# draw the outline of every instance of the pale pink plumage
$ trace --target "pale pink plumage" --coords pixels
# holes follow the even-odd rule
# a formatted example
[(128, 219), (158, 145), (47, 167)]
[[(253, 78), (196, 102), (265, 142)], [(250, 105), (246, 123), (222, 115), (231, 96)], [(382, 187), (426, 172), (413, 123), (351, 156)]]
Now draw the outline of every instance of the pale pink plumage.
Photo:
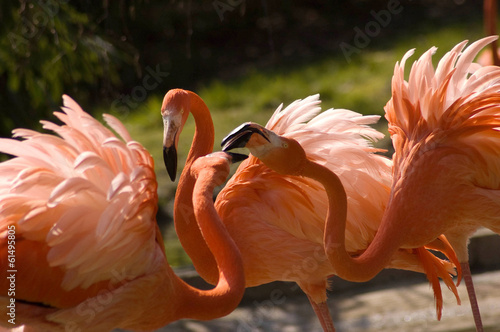
[[(116, 125), (118, 121), (109, 115), (105, 118), (122, 137), (125, 141), (120, 140), (112, 132), (86, 113), (72, 100), (65, 96), (64, 113), (55, 113), (67, 126), (61, 126), (43, 121), (44, 128), (56, 132), (60, 137), (22, 129), (14, 131), (14, 136), (26, 139), (22, 141), (7, 139), (0, 140), (0, 149), (4, 152), (18, 157), (0, 164), (3, 180), (1, 201), (8, 210), (2, 210), (2, 223), (8, 224), (16, 222), (18, 235), (28, 239), (44, 240), (50, 248), (47, 259), (51, 266), (61, 266), (67, 271), (62, 287), (68, 289), (79, 286), (86, 287), (97, 282), (113, 278), (112, 270), (122, 271), (131, 279), (151, 269), (156, 258), (152, 253), (157, 246), (155, 242), (156, 184), (152, 158), (142, 146), (132, 140), (122, 126)], [(18, 220), (12, 218), (23, 211), (26, 205), (30, 212)], [(124, 247), (130, 250), (126, 259), (116, 259), (122, 256)], [(108, 255), (98, 255), (104, 247)]]
[[(485, 226), (500, 234), (500, 67), (494, 66), (483, 67), (473, 61), (480, 50), (497, 38), (487, 37), (473, 43), (465, 49), (466, 41), (460, 43), (444, 55), (435, 70), (431, 60), (435, 47), (427, 51), (413, 64), (408, 81), (404, 79), (405, 62), (414, 52), (409, 51), (395, 68), (392, 83), (392, 97), (385, 108), (395, 152), (394, 157), (394, 180), (390, 204), (385, 217), (393, 227), (413, 227), (407, 238), (399, 238), (407, 246), (420, 245), (433, 239), (436, 235), (444, 233), (454, 248), (465, 271), (464, 275), (473, 304), (475, 299), (468, 269), (468, 255), (467, 248), (468, 238), (479, 226)], [(482, 330), (477, 307), (473, 305), (478, 330)]]
[[(271, 170), (256, 158), (252, 156), (243, 162), (217, 198), (216, 207), (224, 223), (240, 249), (244, 262), (247, 287), (277, 280), (296, 281), (314, 303), (326, 302), (327, 277), (336, 273), (324, 252), (323, 239), (328, 202), (324, 188), (320, 183), (307, 178), (280, 175)], [(302, 145), (309, 159), (327, 167), (339, 176), (346, 190), (348, 199), (348, 212), (346, 238), (347, 250), (353, 254), (361, 253), (373, 239), (381, 220), (389, 195), (391, 180), (391, 160), (375, 153), (379, 150), (372, 147), (370, 143), (379, 139), (384, 135), (367, 125), (377, 122), (378, 116), (364, 116), (344, 109), (331, 109), (321, 113), (319, 96), (315, 95), (293, 103), (283, 110), (279, 107), (265, 126), (276, 133), (296, 140)], [(426, 257), (419, 256), (413, 251), (399, 250), (387, 267), (423, 272), (421, 260), (431, 261), (430, 265), (445, 279), (450, 287), (454, 286), (448, 273), (453, 273), (452, 265), (445, 263), (446, 268), (437, 267), (440, 263), (436, 257), (424, 250)], [(437, 276), (430, 276), (431, 282), (437, 282)]]
[[(497, 189), (500, 189), (500, 161), (497, 157), (500, 152), (500, 134), (498, 130), (500, 123), (499, 107), (500, 95), (500, 67), (494, 66), (482, 67), (473, 61), (478, 52), (497, 37), (487, 37), (472, 44), (464, 50), (466, 41), (457, 45), (441, 59), (436, 69), (432, 67), (431, 56), (435, 49), (430, 49), (413, 65), (408, 82), (404, 81), (404, 68), (406, 60), (414, 52), (408, 52), (396, 66), (393, 79), (393, 96), (386, 106), (386, 116), (389, 122), (389, 128), (395, 149), (394, 160), (394, 190), (411, 187), (409, 182), (417, 172), (418, 166), (422, 170), (426, 160), (430, 163), (434, 152), (438, 153), (444, 149), (453, 149), (442, 159), (441, 163), (452, 170), (448, 175), (456, 179), (452, 182), (443, 184), (447, 185), (442, 191), (448, 197), (456, 197), (457, 192), (448, 191), (447, 187), (460, 183), (469, 189), (468, 199), (472, 199), (478, 210), (470, 215), (476, 229), (481, 224), (493, 228), (498, 227), (498, 219), (492, 212), (500, 202)], [(468, 257), (464, 246), (456, 246), (457, 254), (462, 261)], [(461, 162), (455, 164), (455, 168), (447, 163), (448, 159)], [(461, 226), (453, 221), (446, 226), (454, 225)], [(453, 236), (448, 236), (454, 246)], [(477, 208), (489, 206), (487, 210)], [(483, 205), (478, 203), (483, 199)]]
[[(43, 121), (43, 127), (59, 135), (44, 134), (20, 128), (14, 131), (14, 136), (25, 140), (0, 139), (0, 151), (16, 157), (0, 164), (0, 261), (3, 268), (0, 274), (2, 314), (6, 318), (6, 306), (13, 297), (17, 299), (16, 323), (38, 331), (73, 330), (106, 331), (116, 327), (138, 330), (152, 330), (180, 318), (210, 319), (225, 315), (237, 306), (244, 289), (244, 278), (238, 251), (222, 227), (217, 228), (218, 221), (205, 223), (212, 233), (206, 235), (207, 245), (225, 253), (219, 263), (220, 254), (213, 253), (221, 270), (221, 286), (209, 291), (200, 291), (187, 285), (174, 274), (165, 257), (163, 241), (156, 223), (157, 199), (157, 186), (152, 158), (142, 145), (132, 139), (120, 121), (109, 115), (103, 116), (107, 123), (122, 139), (82, 110), (70, 97), (64, 96), (64, 112), (53, 113), (65, 124), (61, 125)], [(15, 295), (7, 296), (7, 249), (8, 227), (15, 225), (16, 275)], [(210, 205), (205, 204), (194, 209), (210, 210)], [(203, 176), (203, 181), (211, 181), (208, 173)], [(206, 193), (211, 203), (212, 191)], [(2, 318), (2, 324), (13, 327)]]

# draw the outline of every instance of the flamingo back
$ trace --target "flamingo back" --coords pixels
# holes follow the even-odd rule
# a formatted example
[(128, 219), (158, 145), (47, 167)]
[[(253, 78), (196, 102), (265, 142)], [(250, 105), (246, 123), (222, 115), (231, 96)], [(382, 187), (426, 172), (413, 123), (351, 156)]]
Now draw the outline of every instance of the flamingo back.
[[(366, 248), (375, 234), (388, 198), (391, 181), (391, 160), (374, 152), (381, 151), (373, 147), (371, 143), (383, 137), (383, 134), (368, 126), (378, 120), (379, 116), (365, 116), (345, 109), (331, 109), (321, 112), (319, 95), (314, 95), (301, 100), (297, 100), (284, 109), (280, 105), (265, 126), (277, 134), (293, 138), (302, 145), (309, 159), (324, 165), (340, 176), (348, 197), (348, 219), (346, 231), (346, 243), (350, 252), (357, 252)], [(279, 175), (269, 169), (255, 157), (251, 157), (240, 165), (237, 172), (226, 185), (216, 203), (217, 209), (222, 209), (224, 202), (229, 205), (231, 201), (225, 198), (231, 191), (231, 198), (235, 199), (239, 192), (243, 192), (243, 187), (259, 188), (255, 198), (261, 200), (263, 205), (257, 209), (262, 214), (265, 206), (269, 213), (267, 222), (301, 239), (306, 239), (320, 245), (323, 243), (324, 224), (328, 207), (325, 190), (321, 184), (311, 179)], [(250, 205), (252, 200), (248, 199), (243, 205)], [(242, 197), (250, 195), (247, 189)]]
[[(64, 95), (64, 111), (53, 113), (64, 123), (60, 125), (45, 121), (41, 122), (44, 128), (58, 135), (53, 135), (25, 129), (14, 130), (14, 137), (23, 139), (0, 139), (0, 151), (15, 157), (0, 164), (0, 231), (2, 252), (7, 251), (7, 239), (10, 229), (15, 229), (17, 255), (15, 267), (26, 277), (17, 281), (26, 283), (17, 287), (24, 300), (49, 304), (56, 307), (67, 307), (79, 302), (101, 288), (133, 279), (146, 273), (153, 268), (158, 255), (163, 255), (163, 245), (155, 241), (157, 234), (155, 217), (157, 209), (157, 186), (152, 158), (142, 145), (132, 140), (123, 125), (111, 115), (104, 115), (105, 120), (118, 136), (81, 109), (70, 97)], [(55, 284), (61, 289), (47, 289), (49, 284)], [(54, 291), (60, 291), (60, 298), (55, 298)], [(60, 286), (52, 280), (60, 280)]]
[[(326, 301), (325, 279), (336, 272), (324, 254), (323, 238), (326, 216), (328, 208), (326, 192), (321, 184), (308, 178), (281, 175), (271, 170), (252, 155), (239, 166), (237, 171), (217, 197), (216, 206), (219, 214), (239, 246), (244, 260), (247, 285), (251, 286), (275, 280), (296, 281), (316, 303)], [(319, 95), (314, 95), (293, 103), (284, 109), (280, 105), (265, 127), (278, 134), (293, 138), (299, 142), (306, 152), (308, 158), (327, 167), (339, 176), (346, 191), (348, 202), (348, 210), (346, 228), (346, 249), (353, 254), (361, 254), (372, 241), (378, 228), (390, 194), (392, 161), (376, 152), (382, 151), (371, 146), (373, 142), (383, 137), (381, 133), (368, 126), (378, 120), (379, 116), (365, 116), (345, 109), (330, 109), (321, 113)], [(451, 277), (452, 265), (439, 259), (431, 254), (427, 255), (420, 254), (415, 249), (401, 250), (393, 258), (389, 267), (425, 272), (434, 288), (439, 312), (442, 303), (438, 275), (456, 293)], [(424, 271), (429, 265), (434, 267), (431, 272)]]
[(414, 51), (407, 52), (399, 63), (395, 65), (392, 81), (392, 97), (385, 106), (386, 116), (395, 150), (393, 158), (395, 179), (403, 177), (423, 154), (439, 147), (452, 147), (474, 162), (461, 169), (462, 178), (467, 178), (475, 185), (483, 188), (500, 189), (500, 161), (498, 157), (500, 148), (500, 66), (483, 66), (473, 62), (479, 51), (498, 37), (493, 36), (478, 40), (466, 48), (467, 40), (459, 43), (442, 57), (435, 69), (432, 63), (432, 56), (436, 48), (429, 49), (411, 66), (408, 82), (404, 78), (405, 63)]

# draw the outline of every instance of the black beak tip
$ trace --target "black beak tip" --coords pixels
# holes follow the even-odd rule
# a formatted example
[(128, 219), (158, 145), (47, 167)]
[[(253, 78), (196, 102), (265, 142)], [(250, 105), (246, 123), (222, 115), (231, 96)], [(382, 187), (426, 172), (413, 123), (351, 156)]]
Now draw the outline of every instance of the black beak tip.
[(164, 163), (167, 171), (171, 180), (171, 181), (175, 181), (176, 177), (177, 167), (177, 155), (176, 150), (174, 146), (168, 147), (168, 148), (164, 146), (163, 149), (163, 153)]
[(241, 148), (245, 147), (246, 144), (250, 138), (251, 134), (252, 133), (246, 133), (248, 134), (241, 135), (236, 138), (233, 138), (224, 142), (221, 145), (223, 151), (226, 152), (236, 148)]
[(246, 144), (250, 138), (253, 132), (249, 128), (251, 123), (244, 123), (236, 128), (230, 133), (222, 140), (221, 145), (223, 151), (227, 151), (232, 149), (245, 147)]
[(231, 156), (231, 162), (233, 163), (237, 163), (242, 161), (248, 158), (248, 155), (237, 153), (229, 152), (225, 152)]
[(248, 142), (253, 134), (257, 134), (263, 136), (268, 142), (269, 139), (262, 131), (258, 126), (257, 128), (255, 123), (248, 122), (241, 125), (235, 129), (222, 140), (221, 145), (223, 151), (227, 151), (236, 148), (241, 148), (245, 147)]

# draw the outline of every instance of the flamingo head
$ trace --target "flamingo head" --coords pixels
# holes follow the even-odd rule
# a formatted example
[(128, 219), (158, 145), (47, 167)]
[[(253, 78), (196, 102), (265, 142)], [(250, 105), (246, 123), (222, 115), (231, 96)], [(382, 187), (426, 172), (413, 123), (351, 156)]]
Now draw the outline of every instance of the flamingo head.
[(270, 168), (278, 173), (286, 175), (300, 175), (304, 169), (307, 158), (304, 150), (296, 140), (278, 135), (272, 131), (252, 122), (248, 122), (241, 125), (224, 138), (221, 144), (224, 152), (232, 149), (245, 147), (249, 149), (252, 154)]
[(181, 132), (188, 117), (191, 105), (191, 96), (188, 91), (180, 89), (171, 89), (164, 97), (161, 109), (161, 113), (164, 125), (163, 148), (163, 154), (165, 166), (172, 181), (175, 180), (177, 168), (177, 149), (180, 132)]

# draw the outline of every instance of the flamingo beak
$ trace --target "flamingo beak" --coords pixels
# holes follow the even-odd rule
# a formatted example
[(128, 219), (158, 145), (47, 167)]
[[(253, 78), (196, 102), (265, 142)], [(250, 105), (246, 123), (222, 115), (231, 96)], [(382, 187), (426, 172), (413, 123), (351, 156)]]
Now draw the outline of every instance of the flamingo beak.
[(163, 155), (164, 163), (168, 173), (171, 180), (171, 181), (175, 181), (177, 168), (177, 152), (175, 146), (176, 145), (174, 145), (167, 147), (168, 146), (163, 146)]
[(225, 152), (231, 157), (230, 162), (234, 164), (242, 161), (248, 158), (248, 155), (237, 153), (229, 152)]
[(255, 123), (248, 122), (243, 124), (236, 128), (222, 140), (221, 144), (223, 151), (231, 150), (237, 148), (242, 148), (246, 146), (253, 134), (257, 134), (262, 136), (266, 141), (271, 142), (263, 130), (263, 127)]
[(178, 138), (179, 126), (172, 121), (168, 118), (164, 118), (164, 123), (163, 149), (163, 157), (165, 166), (171, 180), (175, 181), (177, 169), (177, 146)]

